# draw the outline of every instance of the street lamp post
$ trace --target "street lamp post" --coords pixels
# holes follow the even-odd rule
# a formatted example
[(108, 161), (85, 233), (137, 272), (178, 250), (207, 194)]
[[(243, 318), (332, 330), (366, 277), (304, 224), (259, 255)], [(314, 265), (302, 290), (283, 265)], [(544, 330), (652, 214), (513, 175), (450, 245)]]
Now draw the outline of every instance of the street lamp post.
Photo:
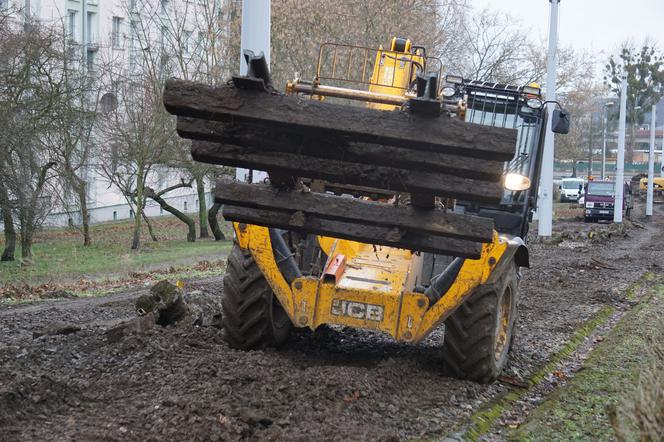
[[(642, 109), (641, 105), (636, 104), (633, 108), (633, 114), (632, 121), (630, 124), (630, 138), (629, 136), (630, 144), (630, 151), (631, 157), (627, 159), (631, 164), (633, 161), (634, 151), (636, 148), (636, 140), (637, 136), (635, 135), (636, 117), (637, 111)], [(635, 100), (635, 102), (638, 103), (638, 95)]]
[(626, 112), (627, 90), (628, 86), (627, 81), (627, 75), (623, 72), (621, 79), (620, 104), (619, 125), (618, 146), (615, 181), (614, 218), (614, 223), (622, 223), (623, 198), (624, 186), (624, 163), (625, 143), (626, 121)]
[(660, 176), (663, 177), (664, 177), (664, 127), (663, 125), (662, 136), (662, 144), (660, 156)]
[(593, 109), (590, 114), (590, 124), (589, 139), (588, 154), (589, 154), (588, 158), (587, 179), (589, 182), (592, 178), (593, 158), (592, 145), (593, 147), (593, 125), (594, 119), (595, 109)]
[(605, 110), (604, 114), (603, 137), (602, 157), (601, 170), (601, 180), (606, 180), (606, 145), (607, 141), (606, 140), (608, 120), (608, 112), (610, 107), (613, 106), (614, 102), (608, 102), (604, 104), (604, 110)]
[(652, 217), (653, 213), (653, 201), (654, 179), (654, 162), (655, 140), (656, 112), (656, 105), (652, 105), (651, 112), (650, 140), (648, 162), (648, 177), (647, 192), (646, 213), (646, 217)]
[[(270, 63), (271, 33), (271, 0), (243, 0), (242, 5), (240, 47), (240, 75), (246, 75), (248, 67), (243, 54), (243, 50), (251, 50), (257, 55), (261, 52), (264, 56), (269, 69)], [(247, 181), (253, 183), (263, 181), (267, 176), (267, 172), (249, 169), (236, 168), (236, 178), (241, 181)]]
[(553, 174), (554, 152), (554, 134), (551, 129), (552, 121), (552, 116), (555, 106), (553, 102), (556, 98), (557, 45), (558, 39), (558, 9), (560, 0), (549, 0), (550, 4), (550, 14), (547, 65), (546, 97), (548, 110), (548, 122), (542, 159), (540, 182), (540, 195), (538, 199), (538, 206), (537, 211), (539, 219), (538, 228), (538, 235), (546, 237), (551, 236), (552, 232), (553, 198)]

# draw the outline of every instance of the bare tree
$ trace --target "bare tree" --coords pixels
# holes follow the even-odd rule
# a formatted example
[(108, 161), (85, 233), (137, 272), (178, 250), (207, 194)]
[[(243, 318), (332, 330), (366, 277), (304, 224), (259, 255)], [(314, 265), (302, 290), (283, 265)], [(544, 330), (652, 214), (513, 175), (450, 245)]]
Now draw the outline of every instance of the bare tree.
[(442, 58), (445, 64), (457, 63), (464, 44), (457, 38), (468, 8), (467, 0), (406, 0), (399, 2), (387, 2), (380, 0), (370, 0), (359, 2), (352, 0), (342, 0), (331, 2), (322, 2), (314, 0), (275, 0), (272, 4), (272, 71), (276, 86), (280, 89), (298, 72), (305, 79), (313, 78), (320, 44), (327, 42), (332, 42), (372, 47), (386, 46), (392, 37), (410, 38), (414, 44), (426, 47), (428, 55)]
[[(220, 84), (226, 81), (239, 62), (239, 27), (239, 15), (234, 2), (209, 1), (197, 5), (186, 3), (180, 7), (175, 6), (164, 11), (160, 15), (150, 14), (145, 15), (143, 26), (160, 29), (161, 35), (160, 40), (161, 50), (164, 55), (162, 62), (163, 77), (170, 76), (213, 84)], [(205, 193), (205, 184), (207, 179), (221, 168), (217, 166), (194, 162), (189, 154), (190, 145), (188, 141), (180, 140), (177, 144), (179, 148), (173, 154), (168, 166), (187, 171), (195, 183), (198, 200), (198, 221), (200, 238), (208, 238), (208, 214)]]
[(632, 160), (635, 145), (634, 124), (643, 123), (644, 114), (648, 112), (652, 105), (657, 104), (664, 95), (664, 53), (651, 40), (647, 39), (638, 47), (628, 41), (622, 43), (617, 55), (611, 55), (604, 68), (604, 82), (619, 97), (621, 93), (621, 74), (626, 73), (628, 85), (627, 92), (627, 119), (630, 134), (626, 154), (628, 161)]
[(164, 163), (164, 157), (168, 151), (173, 138), (173, 133), (167, 129), (172, 126), (172, 119), (161, 106), (161, 90), (158, 84), (127, 79), (122, 83), (116, 80), (119, 106), (105, 115), (98, 125), (99, 132), (106, 141), (99, 149), (100, 170), (105, 177), (120, 190), (134, 211), (134, 228), (131, 249), (140, 249), (140, 234), (146, 200), (146, 187), (150, 174), (157, 165)]
[(565, 137), (556, 137), (556, 158), (562, 160), (571, 160), (575, 166), (578, 161), (587, 159), (589, 155), (590, 144), (594, 136), (598, 135), (601, 127), (596, 121), (601, 98), (607, 95), (608, 89), (591, 77), (582, 82), (577, 83), (573, 89), (567, 91), (559, 97), (560, 102), (570, 112), (571, 118), (570, 132)]
[[(166, 211), (174, 215), (189, 227), (188, 241), (196, 240), (190, 231), (194, 221), (189, 215), (168, 204), (165, 194), (191, 185), (183, 185), (186, 177), (195, 183), (198, 196), (200, 237), (208, 237), (208, 217), (205, 196), (205, 181), (217, 167), (193, 162), (190, 155), (190, 142), (179, 138), (175, 130), (175, 118), (166, 113), (161, 102), (164, 80), (172, 76), (218, 84), (228, 77), (228, 66), (236, 64), (239, 58), (228, 56), (234, 46), (228, 44), (232, 23), (237, 21), (234, 5), (216, 0), (207, 2), (185, 2), (169, 4), (160, 2), (137, 3), (135, 10), (127, 11), (130, 22), (133, 49), (129, 69), (117, 68), (109, 72), (106, 83), (115, 85), (119, 106), (102, 124), (102, 132), (110, 142), (105, 149), (101, 168), (108, 179), (120, 189), (135, 210), (135, 227), (133, 247), (137, 249), (141, 220), (146, 198), (153, 199)], [(170, 186), (164, 181), (155, 178), (161, 172), (171, 177), (178, 176), (182, 183)]]
[(463, 26), (463, 40), (467, 42), (468, 60), (464, 75), (468, 78), (484, 81), (492, 81), (512, 84), (522, 82), (524, 76), (528, 76), (530, 67), (526, 61), (528, 56), (527, 47), (523, 42), (528, 40), (525, 33), (520, 26), (515, 26), (515, 19), (506, 14), (488, 9), (484, 9), (478, 13), (470, 14)]
[[(7, 227), (14, 220), (18, 221), (21, 244), (21, 256), (26, 260), (32, 259), (32, 244), (34, 231), (42, 222), (53, 204), (52, 200), (45, 192), (47, 184), (54, 176), (55, 161), (48, 138), (56, 129), (53, 124), (53, 118), (61, 104), (66, 82), (64, 68), (62, 64), (65, 48), (56, 30), (32, 21), (27, 16), (23, 26), (10, 22), (0, 29), (0, 122), (0, 132), (4, 133), (0, 147), (0, 172), (3, 178), (0, 200), (3, 210), (3, 219)], [(11, 259), (11, 250), (5, 250), (5, 260)]]
[(59, 26), (60, 37), (66, 50), (62, 53), (63, 83), (59, 105), (52, 118), (53, 131), (48, 134), (47, 140), (55, 161), (60, 185), (64, 191), (61, 199), (63, 207), (67, 208), (72, 204), (68, 195), (72, 192), (75, 196), (75, 205), (80, 213), (84, 247), (91, 244), (88, 204), (88, 174), (92, 170), (91, 159), (94, 141), (94, 128), (99, 112), (99, 105), (103, 88), (96, 73), (103, 67), (96, 65), (90, 72), (79, 45), (71, 41), (63, 21)]

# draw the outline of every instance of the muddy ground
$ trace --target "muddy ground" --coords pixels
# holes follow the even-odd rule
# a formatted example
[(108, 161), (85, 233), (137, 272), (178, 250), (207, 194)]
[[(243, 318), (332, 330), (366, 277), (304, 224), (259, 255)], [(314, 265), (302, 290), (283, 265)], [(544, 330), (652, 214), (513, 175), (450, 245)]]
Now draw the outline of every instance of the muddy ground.
[[(105, 330), (134, 316), (133, 301), (144, 289), (100, 298), (43, 302), (0, 309), (0, 440), (396, 440), (414, 438), (439, 438), (509, 386), (503, 383), (484, 385), (447, 378), (440, 373), (442, 329), (421, 345), (400, 345), (381, 335), (349, 329), (325, 329), (312, 333), (303, 330), (295, 334), (290, 344), (279, 350), (244, 352), (228, 349), (216, 327), (158, 328), (110, 340)], [(554, 229), (560, 233), (552, 243), (531, 243), (531, 270), (523, 270), (518, 330), (506, 375), (523, 380), (546, 363), (548, 357), (565, 343), (569, 336), (605, 304), (623, 305), (626, 289), (646, 271), (663, 272), (658, 263), (664, 255), (664, 207), (659, 206), (659, 221), (629, 228), (625, 236), (608, 225), (591, 225), (576, 221), (559, 221)], [(60, 320), (79, 325), (81, 330), (72, 334), (34, 337), (34, 333)], [(189, 282), (188, 288), (222, 293), (220, 278)], [(592, 228), (601, 233), (590, 240), (587, 234)]]

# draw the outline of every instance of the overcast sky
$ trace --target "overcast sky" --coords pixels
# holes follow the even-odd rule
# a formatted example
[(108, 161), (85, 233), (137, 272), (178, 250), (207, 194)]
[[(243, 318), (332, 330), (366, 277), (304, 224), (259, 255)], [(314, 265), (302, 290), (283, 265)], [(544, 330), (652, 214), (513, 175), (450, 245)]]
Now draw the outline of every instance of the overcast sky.
[[(631, 39), (640, 44), (647, 35), (657, 42), (660, 50), (664, 50), (664, 0), (561, 0), (559, 4), (559, 29), (560, 45), (572, 45), (576, 48), (611, 53), (626, 39)], [(550, 4), (548, 0), (470, 0), (478, 8), (487, 7), (503, 11), (521, 20), (523, 27), (530, 29), (531, 36), (546, 40), (548, 33), (548, 25)]]

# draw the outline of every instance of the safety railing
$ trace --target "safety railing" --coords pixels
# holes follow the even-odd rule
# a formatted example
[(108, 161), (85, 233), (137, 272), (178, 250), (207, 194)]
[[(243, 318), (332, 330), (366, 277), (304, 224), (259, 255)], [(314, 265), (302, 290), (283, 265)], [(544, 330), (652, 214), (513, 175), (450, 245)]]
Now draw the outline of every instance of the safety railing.
[[(419, 48), (411, 53), (405, 53), (354, 45), (331, 43), (323, 43), (320, 48), (316, 71), (316, 80), (322, 83), (342, 86), (350, 83), (367, 87), (372, 86), (389, 87), (405, 90), (409, 90), (417, 72), (428, 73), (435, 72), (442, 73), (442, 63), (438, 58), (425, 56)], [(408, 68), (408, 81), (404, 84), (399, 82), (396, 75), (397, 69)], [(374, 71), (375, 63), (379, 63), (378, 69)]]

